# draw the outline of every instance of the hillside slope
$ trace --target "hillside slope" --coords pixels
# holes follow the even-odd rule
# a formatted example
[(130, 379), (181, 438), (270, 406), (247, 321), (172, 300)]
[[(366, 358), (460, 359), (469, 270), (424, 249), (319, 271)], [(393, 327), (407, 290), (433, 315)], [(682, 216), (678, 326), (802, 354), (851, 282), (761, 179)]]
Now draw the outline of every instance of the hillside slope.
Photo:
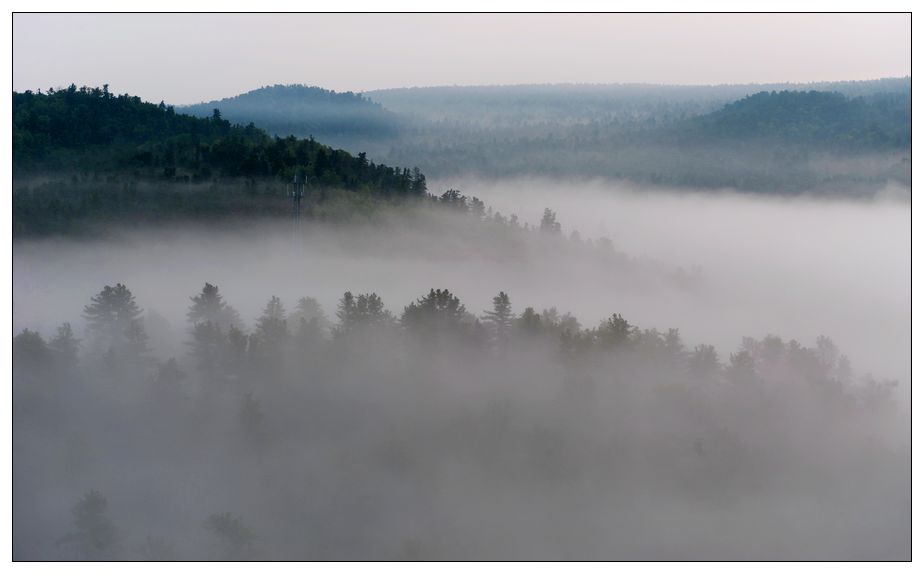
[(293, 176), (306, 183), (303, 207), (307, 216), (339, 219), (364, 216), (377, 210), (381, 203), (427, 197), (426, 179), (418, 169), (396, 168), (370, 162), (363, 153), (356, 156), (309, 139), (273, 137), (252, 125), (234, 125), (217, 113), (205, 119), (179, 113), (171, 106), (143, 102), (139, 97), (112, 94), (105, 88), (72, 87), (40, 93), (13, 93), (13, 235), (68, 233), (111, 224), (124, 225), (173, 219), (217, 219), (286, 216), (291, 213), (290, 189)]
[(911, 107), (910, 96), (906, 94), (880, 94), (864, 97), (849, 98), (840, 93), (811, 91), (807, 92), (782, 91), (778, 92), (760, 92), (726, 105), (720, 110), (686, 121), (678, 127), (684, 135), (695, 141), (726, 142), (735, 140), (751, 142), (761, 139), (808, 147), (824, 147), (834, 151), (860, 151), (910, 147), (911, 138)]
[(252, 125), (234, 125), (218, 113), (204, 119), (176, 112), (172, 105), (145, 103), (138, 97), (111, 94), (106, 88), (78, 88), (72, 84), (68, 89), (43, 93), (13, 93), (13, 161), (17, 175), (63, 171), (130, 173), (138, 177), (186, 181), (206, 181), (217, 177), (290, 179), (297, 173), (316, 185), (391, 194), (423, 194), (426, 182), (420, 172), (370, 163), (363, 154), (354, 156), (345, 151), (334, 149), (313, 139), (275, 138)]

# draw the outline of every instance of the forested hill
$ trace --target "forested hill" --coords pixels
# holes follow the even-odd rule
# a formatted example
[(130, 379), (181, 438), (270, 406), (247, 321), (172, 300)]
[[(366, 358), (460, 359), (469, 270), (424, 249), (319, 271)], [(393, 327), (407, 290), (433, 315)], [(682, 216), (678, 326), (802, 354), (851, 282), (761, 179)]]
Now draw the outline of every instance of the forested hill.
[(253, 122), (272, 134), (283, 136), (314, 137), (329, 143), (340, 143), (364, 138), (372, 140), (396, 137), (401, 127), (399, 119), (380, 105), (361, 95), (350, 92), (340, 93), (314, 86), (296, 85), (275, 85), (261, 88), (229, 98), (179, 108), (184, 112), (201, 117), (208, 117), (218, 108), (224, 118), (241, 123)]
[(547, 84), (413, 87), (367, 91), (365, 95), (394, 113), (422, 119), (473, 124), (488, 128), (550, 122), (559, 124), (615, 122), (621, 124), (638, 122), (659, 124), (719, 110), (724, 105), (760, 92), (803, 91), (839, 92), (851, 98), (887, 93), (911, 94), (910, 77), (871, 80), (805, 83), (701, 85), (617, 84)]
[(388, 150), (369, 150), (388, 163), (417, 162), (431, 178), (459, 177), (504, 178), (512, 177), (595, 178), (682, 189), (733, 189), (758, 193), (866, 195), (893, 183), (910, 187), (910, 78), (889, 78), (884, 80), (807, 85), (755, 86), (511, 86), (413, 89), (369, 93), (386, 107), (411, 118), (430, 118), (429, 122), (418, 121), (416, 130), (395, 141)]
[(398, 169), (368, 162), (364, 154), (353, 155), (309, 139), (273, 137), (252, 125), (234, 125), (215, 110), (207, 119), (175, 112), (172, 106), (144, 102), (136, 96), (112, 94), (107, 88), (71, 87), (40, 93), (13, 93), (13, 152), (14, 174), (17, 178), (69, 172), (91, 175), (129, 175), (137, 179), (179, 182), (205, 182), (220, 178), (271, 179), (288, 181), (297, 173), (307, 175), (312, 186), (353, 190), (385, 195), (423, 195), (427, 189), (424, 177), (418, 170)]
[(909, 148), (911, 139), (911, 112), (910, 93), (887, 93), (851, 98), (839, 93), (812, 91), (781, 91), (777, 92), (760, 92), (726, 105), (718, 111), (688, 120), (675, 127), (686, 139), (707, 142), (767, 140), (773, 142), (783, 142), (804, 147), (821, 146), (835, 150), (861, 151)]

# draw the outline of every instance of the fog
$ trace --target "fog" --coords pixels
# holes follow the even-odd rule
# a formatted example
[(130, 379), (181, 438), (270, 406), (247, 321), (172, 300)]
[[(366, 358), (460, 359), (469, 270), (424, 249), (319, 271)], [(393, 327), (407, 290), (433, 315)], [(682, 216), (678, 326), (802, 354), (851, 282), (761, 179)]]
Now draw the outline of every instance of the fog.
[[(775, 333), (786, 339), (811, 340), (820, 333), (833, 337), (862, 370), (910, 381), (911, 220), (909, 189), (887, 185), (864, 200), (842, 200), (807, 195), (787, 198), (771, 195), (705, 192), (692, 193), (599, 182), (564, 183), (529, 179), (490, 183), (468, 179), (438, 181), (437, 189), (455, 187), (482, 199), (501, 212), (517, 212), (523, 221), (538, 222), (545, 206), (555, 210), (566, 234), (575, 229), (586, 236), (608, 236), (624, 253), (657, 261), (667, 268), (700, 269), (697, 287), (682, 298), (642, 296), (615, 304), (639, 324), (662, 328), (677, 327), (693, 341), (712, 343), (729, 352), (736, 348), (743, 334)], [(598, 317), (613, 300), (598, 291), (597, 296), (577, 303), (578, 316)]]
[(318, 299), (330, 317), (343, 291), (377, 292), (396, 314), (425, 288), (447, 286), (478, 315), (500, 289), (511, 294), (515, 309), (555, 307), (572, 313), (587, 326), (616, 311), (643, 328), (678, 328), (689, 342), (715, 344), (724, 356), (736, 350), (743, 336), (773, 335), (809, 342), (821, 333), (833, 338), (852, 359), (857, 370), (908, 382), (910, 374), (910, 209), (907, 191), (886, 189), (873, 201), (841, 201), (808, 197), (787, 198), (729, 193), (677, 193), (590, 182), (571, 184), (541, 180), (519, 180), (487, 183), (465, 179), (435, 182), (433, 189), (457, 188), (502, 213), (519, 215), (519, 222), (537, 226), (546, 207), (554, 210), (566, 236), (577, 230), (584, 239), (608, 238), (634, 265), (599, 268), (597, 259), (572, 259), (570, 251), (556, 255), (524, 237), (495, 246), (463, 220), (430, 213), (412, 218), (393, 216), (388, 224), (343, 229), (332, 225), (305, 223), (301, 240), (294, 240), (287, 220), (219, 231), (212, 227), (173, 226), (166, 230), (114, 231), (115, 238), (103, 242), (46, 240), (20, 242), (14, 250), (14, 331), (29, 328), (48, 334), (64, 319), (80, 325), (82, 306), (105, 284), (126, 283), (143, 305), (183, 329), (188, 299), (207, 281), (217, 284), (249, 325), (256, 319), (270, 294), (291, 305), (305, 294)]
[[(546, 207), (555, 212), (563, 233), (534, 230), (429, 205), (389, 211), (372, 222), (344, 224), (271, 220), (228, 226), (177, 224), (161, 228), (114, 228), (98, 239), (28, 239), (14, 244), (14, 331), (30, 329), (51, 340), (59, 324), (69, 321), (82, 342), (77, 365), (61, 363), (55, 350), (20, 339), (14, 376), (14, 558), (231, 559), (907, 559), (910, 555), (909, 411), (910, 375), (910, 209), (907, 190), (889, 189), (866, 201), (642, 190), (611, 183), (459, 180), (431, 183), (431, 189), (454, 188), (536, 228)], [(144, 312), (147, 351), (103, 337), (82, 312), (104, 285), (126, 284)], [(241, 330), (252, 335), (245, 354), (235, 355), (228, 331), (218, 330), (219, 351), (206, 357), (187, 317), (192, 299), (208, 281), (240, 314)], [(301, 297), (314, 297), (330, 322), (297, 323), (293, 315), (272, 340), (271, 295), (292, 312)], [(616, 319), (579, 333), (558, 319), (532, 324), (521, 316), (527, 307), (570, 313), (587, 329), (618, 313), (639, 331), (623, 331)], [(400, 324), (381, 312), (351, 320), (341, 297), (376, 292)], [(430, 315), (405, 309), (433, 288), (448, 288), (469, 314), (435, 304)], [(516, 319), (504, 328), (483, 316), (500, 290), (509, 294)], [(833, 340), (839, 351), (816, 339), (821, 334)], [(836, 360), (848, 356), (852, 372)], [(668, 333), (677, 328), (683, 347)]]

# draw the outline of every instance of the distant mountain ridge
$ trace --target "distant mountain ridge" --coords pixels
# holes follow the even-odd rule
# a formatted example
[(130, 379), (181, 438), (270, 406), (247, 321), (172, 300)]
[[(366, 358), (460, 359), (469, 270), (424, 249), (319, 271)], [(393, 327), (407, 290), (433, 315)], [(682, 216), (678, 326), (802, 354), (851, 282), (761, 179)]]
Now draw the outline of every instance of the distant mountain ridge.
[[(863, 192), (895, 181), (904, 187), (910, 183), (910, 77), (851, 82), (709, 86), (599, 85), (547, 85), (411, 88), (346, 94), (304, 85), (272, 85), (222, 100), (178, 108), (209, 121), (217, 116), (265, 134), (309, 136), (380, 165), (417, 165), (429, 178), (476, 177), (489, 179), (510, 177), (597, 178), (683, 188), (728, 188), (773, 193), (798, 193), (810, 190)], [(273, 173), (278, 153), (262, 143), (252, 148), (221, 146), (242, 162), (225, 162), (222, 170), (228, 173)], [(31, 130), (24, 140), (22, 125), (42, 128), (42, 113), (14, 126), (14, 154), (31, 155), (32, 137), (43, 137), (41, 129)], [(153, 154), (136, 153), (136, 160), (159, 162), (167, 171), (171, 150), (187, 149), (184, 137), (169, 146), (139, 144)], [(351, 187), (369, 179), (327, 175), (323, 160), (308, 160), (317, 178)], [(383, 178), (403, 188), (415, 175), (401, 171)], [(177, 171), (197, 178), (200, 156)], [(156, 118), (153, 124), (142, 122), (127, 137), (159, 129)], [(220, 126), (204, 124), (197, 129), (201, 135)], [(86, 151), (76, 148), (63, 154), (71, 159)], [(82, 133), (91, 143), (95, 128)], [(348, 163), (338, 162), (334, 170), (345, 168)], [(381, 187), (377, 176), (370, 185)], [(214, 162), (217, 155), (202, 156)]]
[(380, 158), (391, 163), (406, 163), (413, 158), (433, 178), (466, 177), (503, 178), (527, 175), (560, 178), (599, 178), (673, 187), (705, 189), (726, 188), (772, 193), (799, 193), (805, 191), (861, 194), (892, 182), (910, 186), (910, 77), (868, 81), (734, 86), (555, 85), (414, 88), (366, 93), (396, 112), (416, 120), (416, 133), (394, 143)]
[(802, 147), (824, 146), (834, 150), (876, 150), (909, 148), (911, 141), (911, 107), (910, 94), (875, 94), (868, 96), (850, 98), (839, 92), (801, 91), (763, 91), (727, 104), (720, 110), (683, 122), (678, 128), (683, 135), (695, 141), (719, 142), (764, 140), (768, 142), (784, 142)]
[(816, 91), (839, 92), (849, 97), (868, 96), (885, 92), (911, 94), (911, 77), (870, 80), (798, 83), (735, 84), (711, 85), (667, 85), (634, 83), (616, 84), (542, 84), (463, 86), (441, 86), (385, 89), (363, 92), (366, 96), (396, 113), (434, 120), (467, 121), (480, 114), (489, 118), (484, 125), (520, 121), (523, 117), (538, 116), (563, 120), (591, 121), (615, 119), (622, 121), (664, 115), (678, 116), (700, 115), (720, 109), (723, 105), (759, 92), (788, 91)]
[(379, 104), (362, 95), (351, 92), (337, 92), (314, 86), (296, 84), (266, 86), (235, 96), (189, 106), (178, 107), (179, 111), (200, 117), (210, 117), (215, 109), (219, 109), (223, 117), (232, 121), (245, 124), (252, 122), (272, 134), (279, 136), (313, 137), (335, 146), (342, 146), (344, 140), (365, 139), (373, 140), (394, 137), (400, 129), (399, 119)]

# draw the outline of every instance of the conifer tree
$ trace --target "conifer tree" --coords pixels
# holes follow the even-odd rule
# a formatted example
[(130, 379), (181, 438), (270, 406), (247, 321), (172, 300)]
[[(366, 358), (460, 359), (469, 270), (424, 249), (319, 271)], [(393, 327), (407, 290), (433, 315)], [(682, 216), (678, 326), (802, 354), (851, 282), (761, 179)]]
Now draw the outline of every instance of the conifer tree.
[(191, 299), (192, 303), (187, 313), (187, 318), (192, 325), (207, 322), (215, 323), (222, 332), (226, 332), (233, 325), (240, 325), (240, 319), (236, 310), (225, 302), (216, 285), (205, 283), (202, 291)]
[(488, 324), (494, 344), (499, 348), (504, 347), (508, 342), (514, 319), (509, 295), (502, 291), (498, 295), (493, 298), (493, 306), (492, 310), (486, 311), (483, 318)]
[(101, 292), (91, 298), (91, 303), (84, 308), (84, 316), (87, 321), (87, 327), (94, 344), (105, 352), (119, 354), (124, 352), (137, 356), (146, 351), (147, 338), (141, 319), (142, 312), (130, 290), (123, 284), (117, 283), (115, 287), (105, 286)]
[(78, 354), (80, 343), (78, 339), (74, 336), (70, 322), (66, 322), (59, 326), (55, 337), (50, 341), (49, 346), (55, 357), (55, 361), (61, 366), (66, 368), (75, 366), (78, 361)]

